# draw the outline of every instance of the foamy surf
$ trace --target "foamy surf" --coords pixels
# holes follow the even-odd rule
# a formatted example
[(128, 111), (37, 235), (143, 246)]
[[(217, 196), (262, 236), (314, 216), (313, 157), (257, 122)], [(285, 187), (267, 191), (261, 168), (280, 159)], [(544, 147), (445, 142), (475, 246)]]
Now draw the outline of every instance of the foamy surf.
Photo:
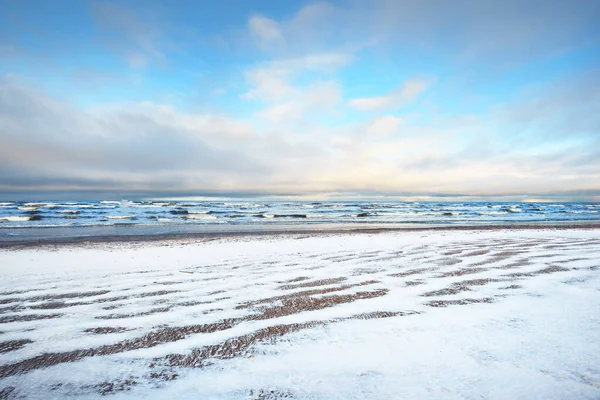
[(0, 217), (0, 221), (15, 222), (20, 222), (29, 221), (31, 217), (29, 216), (7, 216), (3, 217)]
[(363, 223), (378, 224), (465, 224), (480, 223), (496, 224), (526, 222), (579, 221), (598, 221), (598, 211), (600, 204), (588, 203), (496, 203), (388, 202), (295, 202), (207, 202), (105, 200), (101, 201), (57, 202), (38, 201), (24, 202), (0, 202), (3, 216), (12, 218), (3, 220), (2, 229), (35, 226), (41, 227), (59, 224), (61, 219), (69, 218), (74, 226), (105, 226), (107, 221), (127, 220), (128, 225), (190, 225), (196, 223), (204, 226), (212, 224), (251, 225), (303, 225)]

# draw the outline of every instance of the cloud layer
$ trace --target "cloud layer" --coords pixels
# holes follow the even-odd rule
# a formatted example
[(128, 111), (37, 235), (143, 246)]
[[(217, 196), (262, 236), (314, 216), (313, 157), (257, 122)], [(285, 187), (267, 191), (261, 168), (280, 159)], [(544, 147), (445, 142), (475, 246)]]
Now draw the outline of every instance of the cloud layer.
[[(552, 194), (595, 199), (600, 188), (600, 88), (599, 30), (594, 24), (600, 9), (594, 2), (540, 1), (535, 14), (525, 10), (520, 2), (486, 3), (431, 1), (352, 1), (343, 7), (326, 3), (298, 4), (293, 12), (281, 10), (273, 15), (250, 8), (240, 23), (215, 24), (211, 32), (199, 32), (186, 22), (184, 9), (138, 8), (132, 3), (90, 3), (86, 9), (91, 35), (67, 43), (72, 50), (49, 55), (57, 44), (52, 32), (42, 48), (25, 44), (36, 32), (14, 27), (0, 45), (0, 192), (35, 192), (43, 196), (80, 191), (202, 195), (211, 193), (246, 194), (298, 194), (349, 193), (361, 195), (445, 194), (486, 196)], [(89, 54), (81, 51), (84, 44), (100, 46)], [(50, 56), (45, 68), (38, 61)]]

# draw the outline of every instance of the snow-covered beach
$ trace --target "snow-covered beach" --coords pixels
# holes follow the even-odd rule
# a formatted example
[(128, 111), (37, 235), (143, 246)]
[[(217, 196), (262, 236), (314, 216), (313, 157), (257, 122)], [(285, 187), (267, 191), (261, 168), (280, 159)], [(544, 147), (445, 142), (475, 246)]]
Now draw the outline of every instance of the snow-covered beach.
[(277, 234), (230, 237), (177, 239), (145, 242), (78, 243), (0, 249), (0, 398), (97, 398), (107, 394), (114, 398), (262, 399), (600, 399), (600, 231), (596, 229), (501, 229), (493, 230), (435, 230), (368, 233)]

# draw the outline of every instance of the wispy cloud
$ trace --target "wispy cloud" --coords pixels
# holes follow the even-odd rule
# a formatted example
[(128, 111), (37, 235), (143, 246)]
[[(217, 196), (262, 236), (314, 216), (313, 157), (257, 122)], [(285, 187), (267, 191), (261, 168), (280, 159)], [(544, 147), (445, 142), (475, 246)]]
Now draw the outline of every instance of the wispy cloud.
[(131, 10), (109, 2), (96, 2), (91, 5), (92, 14), (102, 33), (101, 40), (110, 48), (121, 53), (128, 65), (134, 68), (145, 68), (151, 61), (162, 65), (165, 61), (165, 54), (160, 48), (160, 43), (164, 40), (158, 24), (148, 21), (144, 21), (139, 13), (135, 13)]
[(432, 79), (426, 80), (418, 79), (414, 79), (406, 82), (400, 87), (382, 96), (358, 98), (349, 100), (348, 105), (353, 108), (363, 111), (370, 111), (393, 110), (397, 109), (416, 99), (421, 94), (435, 81)]
[(252, 37), (256, 39), (259, 46), (264, 49), (271, 49), (285, 45), (285, 39), (281, 33), (277, 22), (271, 19), (258, 15), (250, 17), (248, 24), (249, 30)]

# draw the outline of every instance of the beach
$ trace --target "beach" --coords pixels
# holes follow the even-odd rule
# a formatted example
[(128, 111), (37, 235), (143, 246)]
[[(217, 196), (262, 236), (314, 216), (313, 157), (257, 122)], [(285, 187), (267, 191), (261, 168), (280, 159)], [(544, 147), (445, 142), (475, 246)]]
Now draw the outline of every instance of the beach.
[(429, 399), (500, 398), (591, 399), (600, 397), (599, 341), (597, 332), (600, 327), (600, 236), (596, 228), (441, 229), (367, 232), (276, 233), (257, 235), (158, 238), (152, 241), (96, 240), (11, 246), (0, 250), (3, 278), (0, 290), (0, 398), (96, 398), (106, 395), (121, 398), (293, 399), (425, 398)]

